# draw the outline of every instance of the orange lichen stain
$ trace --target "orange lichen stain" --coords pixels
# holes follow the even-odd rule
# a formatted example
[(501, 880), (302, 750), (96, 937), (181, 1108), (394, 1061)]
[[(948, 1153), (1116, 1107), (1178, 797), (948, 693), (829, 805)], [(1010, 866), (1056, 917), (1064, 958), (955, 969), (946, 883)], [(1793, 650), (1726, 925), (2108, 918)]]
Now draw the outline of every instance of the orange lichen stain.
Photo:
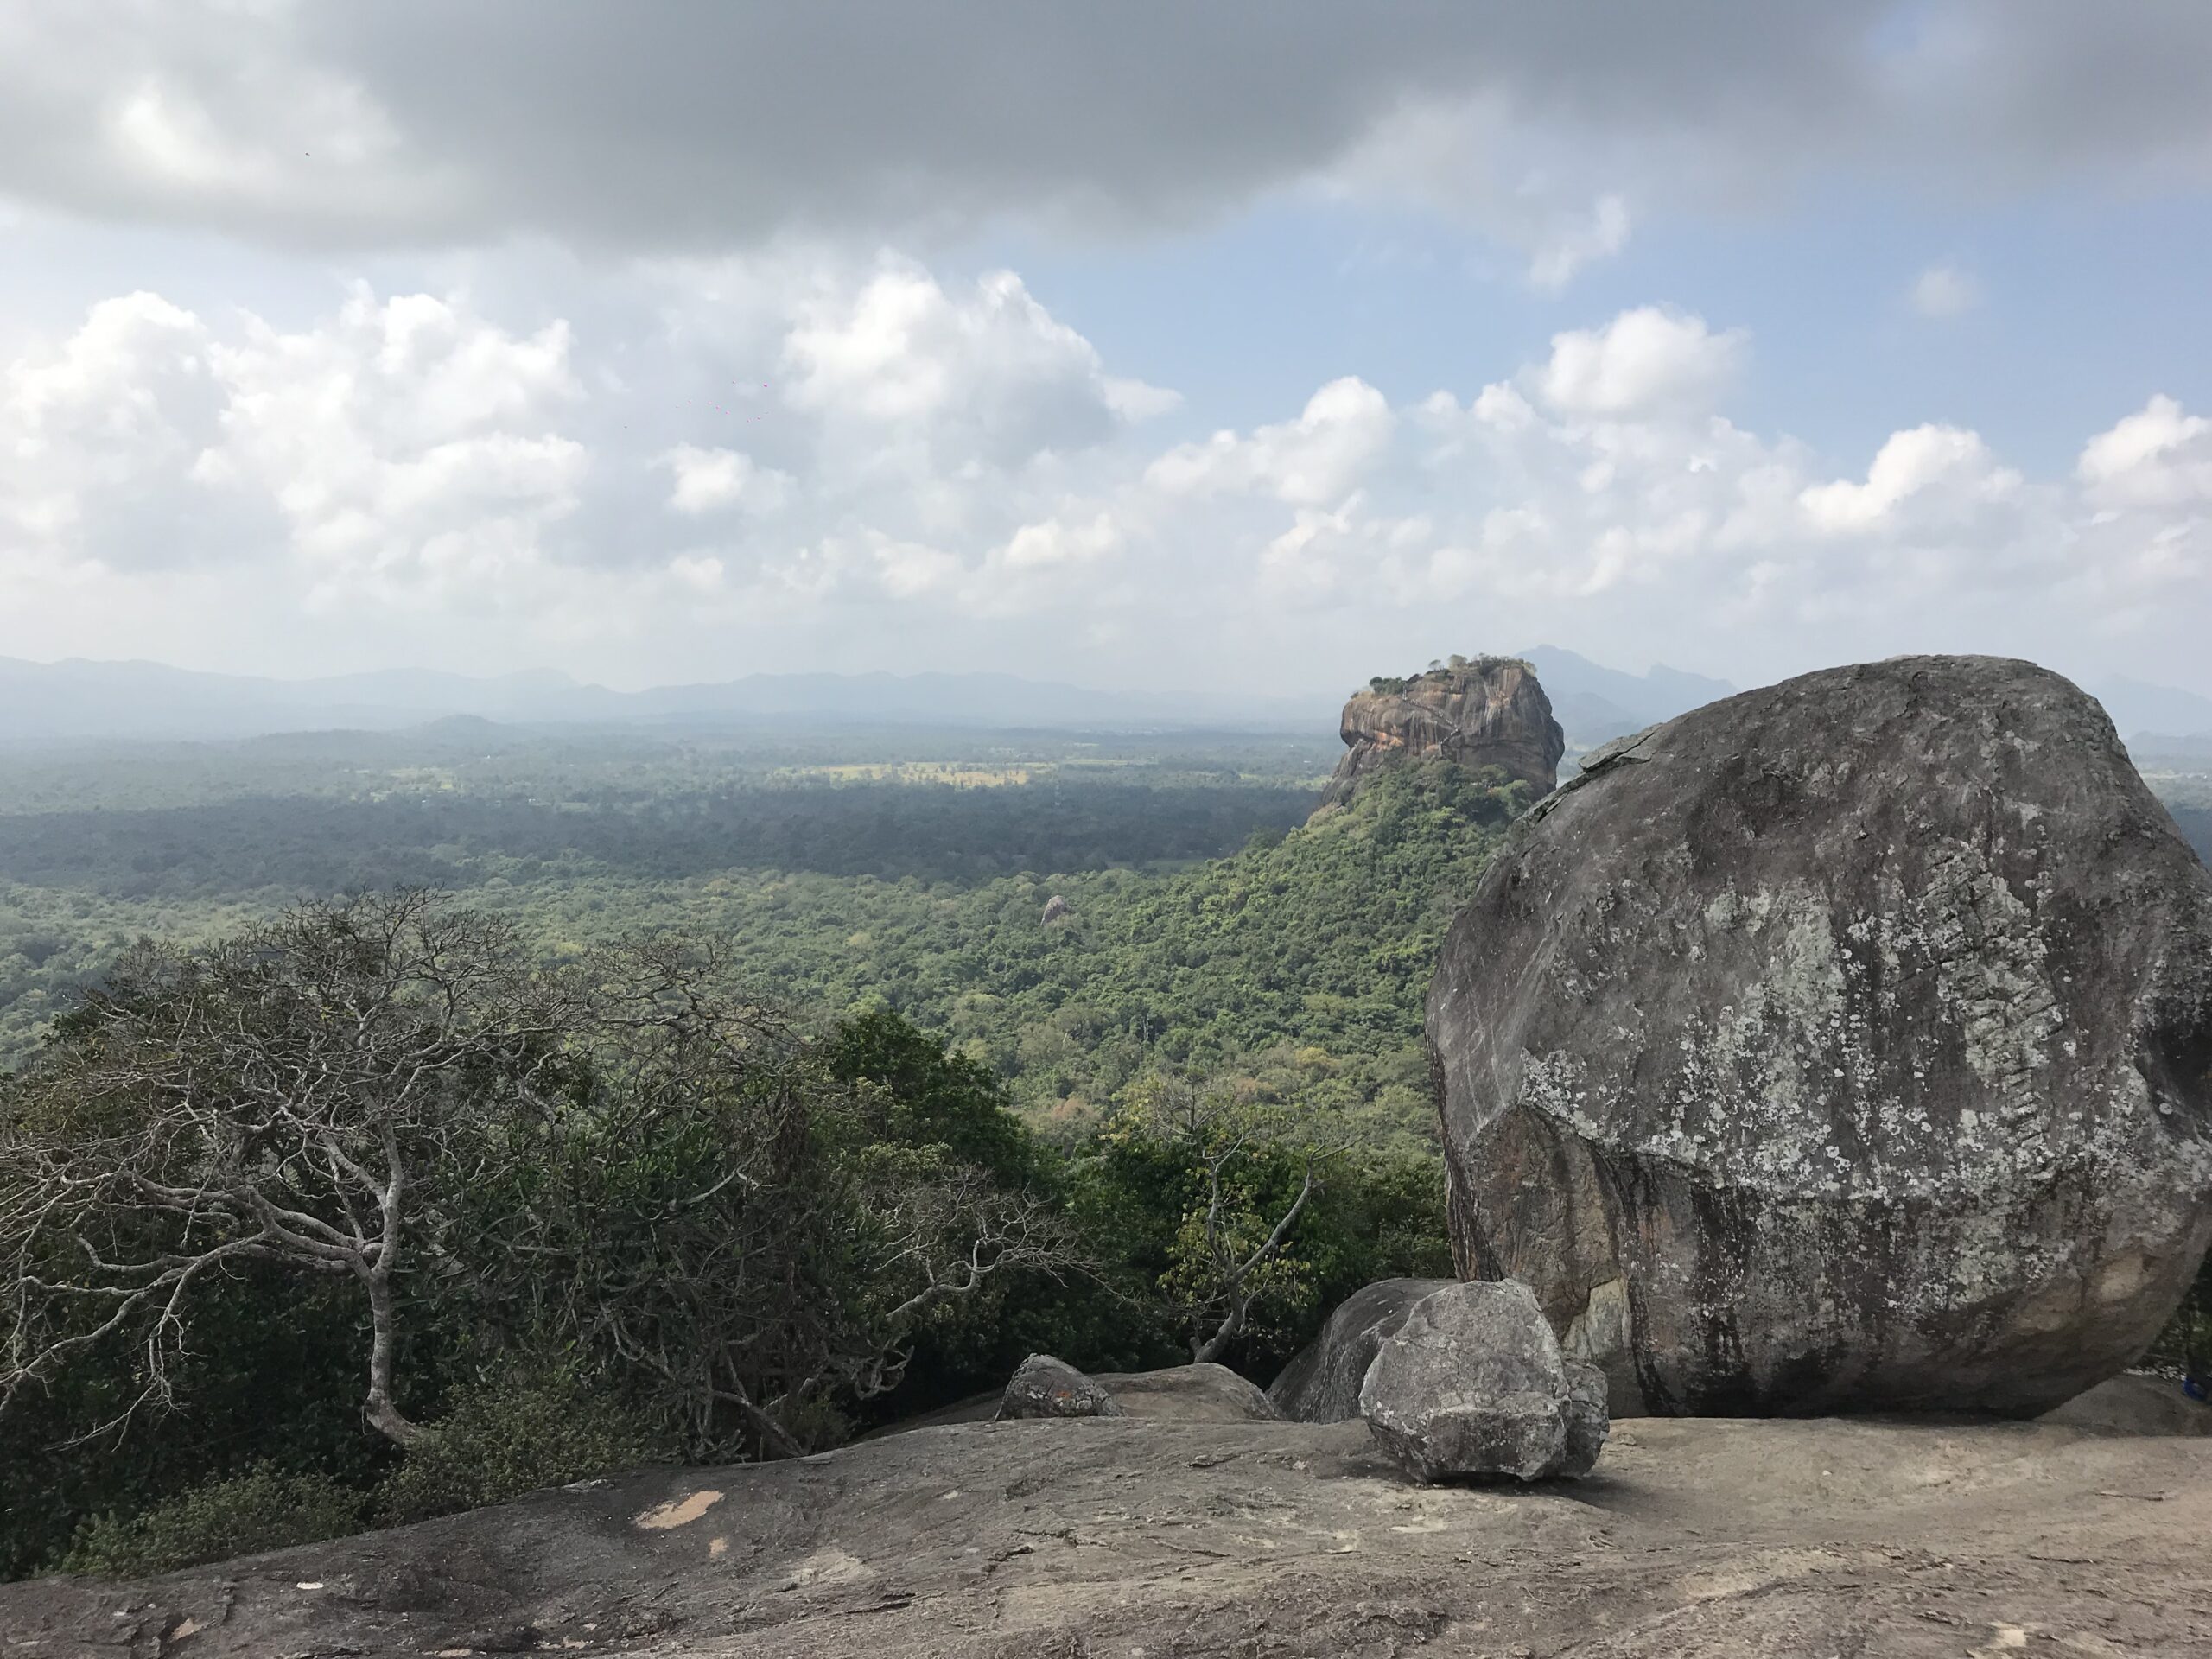
[(721, 1491), (709, 1489), (698, 1491), (681, 1499), (672, 1499), (642, 1512), (635, 1518), (634, 1524), (643, 1529), (666, 1530), (687, 1525), (697, 1520), (722, 1500), (724, 1494)]

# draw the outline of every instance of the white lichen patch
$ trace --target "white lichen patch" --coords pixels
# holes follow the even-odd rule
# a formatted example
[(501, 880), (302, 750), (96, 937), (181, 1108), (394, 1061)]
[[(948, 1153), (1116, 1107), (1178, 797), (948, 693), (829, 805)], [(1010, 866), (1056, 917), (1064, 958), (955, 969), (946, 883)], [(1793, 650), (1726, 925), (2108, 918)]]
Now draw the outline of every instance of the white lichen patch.
[(1972, 844), (1961, 843), (1942, 851), (1916, 904), (1923, 941), (1936, 966), (1942, 1012), (1961, 1029), (1968, 1068), (1993, 1090), (2037, 1110), (2035, 1073), (2050, 1063), (2050, 1047), (2065, 1024), (2050, 974), (2047, 952), (2031, 909)]

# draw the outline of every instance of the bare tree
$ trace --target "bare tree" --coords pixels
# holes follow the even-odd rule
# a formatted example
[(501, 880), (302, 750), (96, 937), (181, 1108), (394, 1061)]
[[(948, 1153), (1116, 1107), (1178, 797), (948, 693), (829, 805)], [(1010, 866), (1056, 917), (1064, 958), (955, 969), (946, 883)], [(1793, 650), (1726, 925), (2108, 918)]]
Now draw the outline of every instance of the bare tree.
[(931, 1147), (887, 1135), (884, 1102), (831, 1076), (791, 1016), (742, 995), (716, 948), (668, 939), (610, 948), (556, 971), (536, 966), (505, 926), (421, 893), (303, 908), (205, 949), (138, 946), (0, 1104), (0, 1402), (103, 1344), (141, 1344), (139, 1405), (171, 1402), (171, 1370), (189, 1337), (196, 1294), (239, 1263), (264, 1262), (357, 1284), (370, 1317), (365, 1420), (402, 1447), (427, 1433), (400, 1410), (394, 1374), (407, 1268), (433, 1259), (445, 1317), (463, 1307), (478, 1337), (578, 1348), (682, 1407), (695, 1449), (803, 1451), (832, 1408), (895, 1387), (927, 1322), (1021, 1268), (1052, 1271), (1071, 1260), (1057, 1209)]
[(554, 979), (530, 969), (505, 926), (416, 892), (299, 907), (278, 920), (202, 950), (143, 944), (130, 954), (8, 1096), (0, 1122), (0, 1278), (8, 1294), (0, 1402), (86, 1351), (117, 1339), (143, 1345), (142, 1389), (124, 1414), (170, 1397), (170, 1367), (188, 1339), (195, 1293), (237, 1264), (264, 1261), (357, 1284), (371, 1314), (365, 1419), (402, 1446), (423, 1435), (395, 1399), (396, 1278), (435, 1202), (438, 1172), (466, 1161), (487, 1118), (559, 1083), (560, 1038), (576, 1010)]

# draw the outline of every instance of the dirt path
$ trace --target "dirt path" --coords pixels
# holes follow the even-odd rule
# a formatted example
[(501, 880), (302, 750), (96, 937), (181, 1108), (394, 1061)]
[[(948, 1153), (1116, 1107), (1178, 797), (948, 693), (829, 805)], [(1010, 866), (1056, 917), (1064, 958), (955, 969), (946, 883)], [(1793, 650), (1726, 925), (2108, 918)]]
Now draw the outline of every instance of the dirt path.
[(2113, 1435), (2062, 1426), (1643, 1419), (1620, 1423), (1595, 1478), (1535, 1490), (1409, 1487), (1373, 1455), (1364, 1427), (1092, 1421), (955, 1425), (922, 1429), (798, 1464), (652, 1474), (415, 1527), (122, 1587), (58, 1580), (0, 1588), (0, 1655), (372, 1656), (550, 1649), (790, 1659), (963, 1655), (1000, 1659), (1166, 1659), (1172, 1656), (1722, 1656), (2212, 1655), (2212, 1440)]

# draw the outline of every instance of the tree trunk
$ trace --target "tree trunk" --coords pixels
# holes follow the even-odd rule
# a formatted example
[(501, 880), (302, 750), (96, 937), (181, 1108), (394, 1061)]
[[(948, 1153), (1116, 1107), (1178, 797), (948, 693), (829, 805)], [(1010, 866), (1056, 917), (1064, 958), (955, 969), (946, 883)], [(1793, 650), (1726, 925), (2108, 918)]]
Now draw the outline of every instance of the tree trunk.
[(367, 1424), (404, 1449), (415, 1447), (431, 1436), (429, 1430), (408, 1420), (398, 1409), (392, 1396), (394, 1308), (389, 1279), (380, 1272), (372, 1272), (367, 1282), (372, 1317), (372, 1334), (369, 1386), (363, 1413)]
[(1248, 1300), (1241, 1299), (1232, 1303), (1231, 1311), (1210, 1338), (1192, 1342), (1193, 1363), (1217, 1363), (1243, 1327)]

